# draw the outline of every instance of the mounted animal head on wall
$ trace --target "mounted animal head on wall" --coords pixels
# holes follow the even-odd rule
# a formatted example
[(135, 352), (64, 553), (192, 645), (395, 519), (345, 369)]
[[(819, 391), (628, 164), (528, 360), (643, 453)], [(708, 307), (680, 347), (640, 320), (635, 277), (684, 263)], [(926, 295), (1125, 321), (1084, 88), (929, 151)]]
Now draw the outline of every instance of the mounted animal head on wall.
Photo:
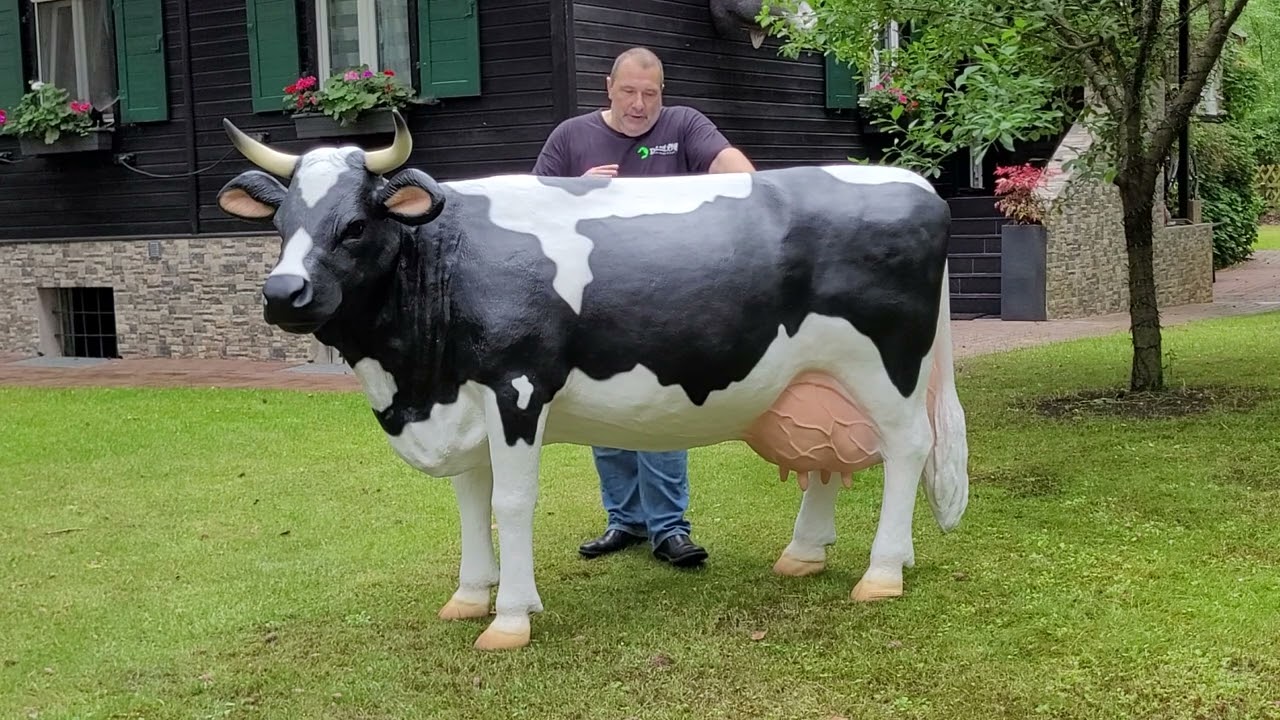
[[(744, 34), (749, 36), (753, 47), (759, 50), (767, 34), (765, 30), (756, 20), (763, 7), (763, 0), (708, 0), (713, 24), (720, 37), (731, 40), (740, 39)], [(802, 0), (798, 3), (797, 10), (794, 15), (775, 6), (770, 8), (770, 15), (785, 18), (798, 29), (809, 29), (815, 21), (815, 16), (810, 6)]]
[[(440, 186), (429, 175), (411, 167), (394, 172), (410, 158), (412, 138), (401, 114), (393, 111), (396, 129), (394, 142), (387, 148), (367, 151), (355, 146), (315, 148), (299, 156), (273, 149), (251, 138), (225, 119), (223, 124), (236, 149), (261, 170), (247, 170), (228, 182), (218, 194), (218, 206), (233, 217), (273, 224), (283, 243), (279, 260), (266, 278), (262, 289), (265, 321), (291, 333), (313, 333), (336, 315), (345, 298), (363, 298), (383, 282), (394, 266), (403, 227), (413, 228), (433, 221), (443, 211), (445, 199)], [(276, 178), (288, 179), (287, 187)]]

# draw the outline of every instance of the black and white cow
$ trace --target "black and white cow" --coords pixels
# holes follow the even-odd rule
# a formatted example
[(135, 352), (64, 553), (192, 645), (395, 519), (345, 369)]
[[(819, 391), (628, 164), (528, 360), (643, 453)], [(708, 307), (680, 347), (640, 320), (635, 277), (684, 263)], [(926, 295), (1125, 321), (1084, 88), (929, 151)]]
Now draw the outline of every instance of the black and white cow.
[[(849, 164), (732, 174), (622, 179), (552, 179), (519, 174), (440, 183), (416, 168), (396, 171), (410, 157), (411, 137), (397, 113), (395, 142), (385, 150), (321, 147), (298, 157), (270, 149), (223, 121), (236, 147), (258, 167), (231, 180), (219, 193), (219, 206), (234, 216), (273, 222), (284, 246), (263, 287), (265, 321), (292, 333), (309, 333), (339, 350), (352, 366), (392, 447), (404, 461), (430, 475), (451, 478), (460, 508), (462, 552), (458, 588), (439, 615), (448, 619), (488, 617), (491, 585), (497, 584), (496, 616), (475, 644), (487, 649), (521, 647), (530, 641), (529, 614), (543, 609), (534, 578), (532, 524), (543, 444), (565, 443), (659, 450), (743, 440), (788, 476), (795, 470), (804, 492), (791, 541), (773, 567), (781, 574), (805, 575), (824, 569), (825, 547), (835, 541), (834, 504), (840, 485), (856, 470), (883, 462), (885, 475), (881, 514), (867, 569), (851, 595), (862, 600), (901, 595), (903, 567), (913, 565), (912, 511), (921, 474), (935, 518), (945, 531), (954, 528), (966, 508), (968, 492), (966, 422), (954, 387), (947, 268), (949, 208), (922, 178), (905, 170)], [(491, 512), (497, 523), (500, 562), (495, 562), (490, 529)]]

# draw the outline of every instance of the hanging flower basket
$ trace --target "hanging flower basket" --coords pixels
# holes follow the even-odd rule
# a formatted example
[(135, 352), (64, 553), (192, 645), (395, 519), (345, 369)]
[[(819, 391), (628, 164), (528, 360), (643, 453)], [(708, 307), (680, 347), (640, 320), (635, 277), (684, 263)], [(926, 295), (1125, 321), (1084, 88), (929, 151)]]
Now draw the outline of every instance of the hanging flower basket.
[(85, 135), (63, 135), (51, 143), (46, 143), (40, 139), (24, 136), (19, 139), (20, 150), (24, 156), (42, 156), (68, 154), (111, 150), (113, 146), (113, 134), (110, 128), (96, 128), (91, 130)]
[(112, 149), (112, 128), (102, 125), (102, 115), (90, 103), (70, 99), (66, 91), (53, 85), (37, 81), (31, 83), (31, 88), (9, 112), (0, 108), (0, 132), (18, 137), (21, 151), (25, 156), (41, 156), (107, 150)]
[(391, 69), (376, 73), (365, 66), (332, 75), (321, 87), (315, 76), (305, 76), (285, 88), (284, 106), (292, 113), (297, 137), (303, 139), (375, 134), (394, 131), (394, 122), (391, 111), (405, 106), (413, 97), (413, 89), (399, 81)]

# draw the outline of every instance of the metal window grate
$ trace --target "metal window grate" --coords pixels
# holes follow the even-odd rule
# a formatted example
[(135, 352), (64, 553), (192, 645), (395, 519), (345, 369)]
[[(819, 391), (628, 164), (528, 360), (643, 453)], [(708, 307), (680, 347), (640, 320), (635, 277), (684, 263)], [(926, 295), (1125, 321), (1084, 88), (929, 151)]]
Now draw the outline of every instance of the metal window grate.
[(75, 287), (59, 289), (56, 313), (60, 330), (58, 339), (63, 355), (69, 357), (118, 358), (115, 311), (113, 289), (109, 287)]

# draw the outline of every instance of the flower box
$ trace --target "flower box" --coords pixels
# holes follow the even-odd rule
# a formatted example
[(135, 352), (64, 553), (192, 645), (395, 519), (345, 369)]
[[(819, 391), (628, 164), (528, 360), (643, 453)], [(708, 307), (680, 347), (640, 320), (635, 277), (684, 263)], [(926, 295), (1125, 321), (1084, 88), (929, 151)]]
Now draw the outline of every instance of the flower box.
[(379, 108), (363, 112), (352, 124), (344, 126), (334, 119), (326, 115), (318, 113), (298, 113), (293, 115), (296, 137), (302, 139), (325, 138), (368, 135), (395, 132), (394, 120), (390, 108)]
[(20, 149), (24, 156), (42, 156), (81, 153), (112, 150), (113, 140), (112, 132), (108, 129), (94, 129), (84, 136), (64, 133), (54, 143), (46, 143), (40, 138), (25, 136), (19, 137)]

